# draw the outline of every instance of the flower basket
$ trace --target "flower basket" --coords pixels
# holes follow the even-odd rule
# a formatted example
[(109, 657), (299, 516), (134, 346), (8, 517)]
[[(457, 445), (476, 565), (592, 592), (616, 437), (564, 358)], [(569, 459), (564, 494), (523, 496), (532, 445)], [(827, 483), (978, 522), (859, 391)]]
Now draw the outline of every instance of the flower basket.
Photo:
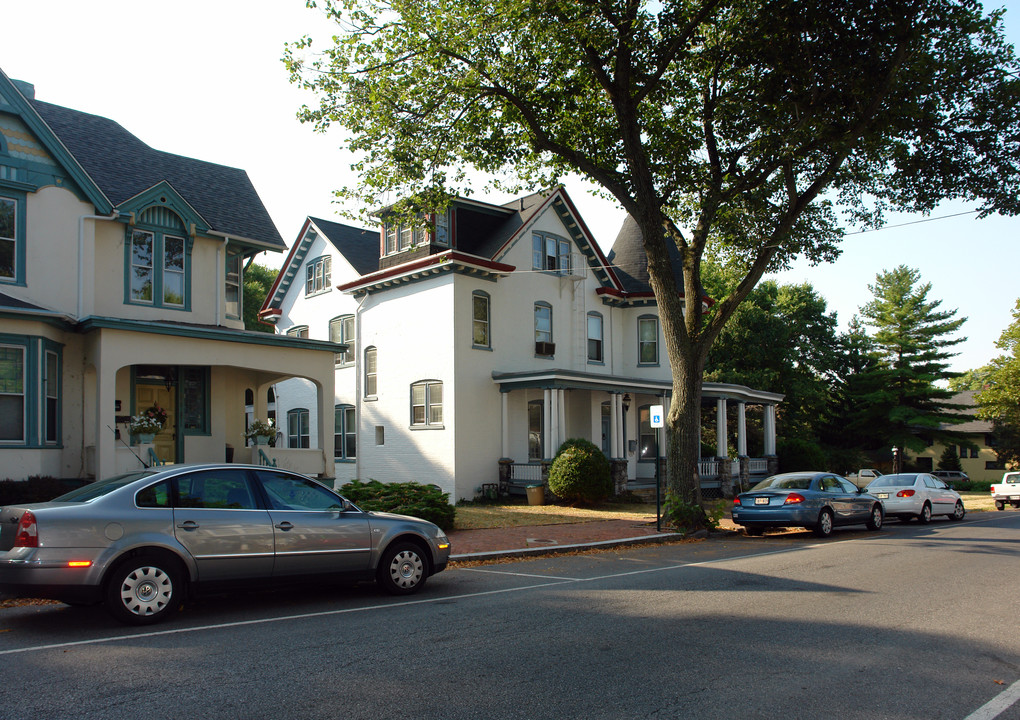
[(129, 430), (132, 435), (140, 436), (144, 435), (153, 436), (161, 431), (167, 422), (167, 414), (166, 410), (157, 405), (154, 405), (144, 411), (141, 415), (133, 416), (128, 426)]
[(244, 437), (248, 440), (254, 441), (255, 445), (268, 445), (276, 436), (276, 428), (273, 419), (265, 422), (255, 418), (244, 433)]

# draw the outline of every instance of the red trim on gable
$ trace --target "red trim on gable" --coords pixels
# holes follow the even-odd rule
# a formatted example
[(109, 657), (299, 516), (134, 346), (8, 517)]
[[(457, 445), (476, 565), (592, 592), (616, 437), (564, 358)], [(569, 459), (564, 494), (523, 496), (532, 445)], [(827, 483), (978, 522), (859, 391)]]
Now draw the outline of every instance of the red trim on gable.
[(311, 223), (311, 218), (307, 216), (298, 235), (290, 249), (286, 258), (264, 301), (263, 305), (257, 314), (261, 319), (262, 313), (270, 311), (269, 305), (277, 290), (285, 274), (284, 270), (289, 266), (295, 254)]
[(453, 250), (443, 252), (363, 276), (359, 279), (336, 287), (341, 292), (364, 286), (371, 285), (381, 281), (433, 266), (451, 262), (455, 262), (487, 269), (496, 272), (509, 273), (516, 270), (516, 266), (495, 262), (476, 256), (463, 253)]
[(596, 254), (601, 264), (617, 287), (622, 287), (622, 284), (607, 260), (586, 224), (566, 190), (561, 188), (562, 192), (563, 199), (569, 210), (578, 223), (583, 234), (587, 237), (589, 244)]

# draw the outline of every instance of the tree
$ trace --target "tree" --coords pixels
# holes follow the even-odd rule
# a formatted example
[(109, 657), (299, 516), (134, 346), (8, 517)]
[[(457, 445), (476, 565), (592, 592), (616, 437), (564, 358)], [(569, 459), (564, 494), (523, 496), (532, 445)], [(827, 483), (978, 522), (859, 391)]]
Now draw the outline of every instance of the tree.
[(875, 298), (861, 308), (861, 314), (874, 330), (873, 340), (877, 350), (878, 362), (870, 371), (865, 383), (866, 393), (859, 399), (866, 410), (864, 417), (872, 432), (879, 429), (887, 443), (903, 451), (906, 447), (920, 452), (932, 441), (959, 443), (962, 436), (944, 427), (972, 419), (958, 412), (960, 406), (947, 402), (955, 393), (936, 384), (955, 375), (948, 370), (948, 360), (956, 355), (949, 350), (967, 338), (955, 335), (967, 318), (955, 318), (956, 310), (940, 310), (941, 300), (930, 300), (931, 283), (920, 284), (919, 272), (903, 265), (892, 270), (878, 273), (875, 284), (867, 286)]
[[(1012, 49), (1004, 39), (999, 12), (986, 17), (972, 0), (718, 0), (606, 0), (596, 3), (520, 0), (324, 0), (324, 11), (341, 26), (331, 45), (315, 58), (304, 58), (312, 43), (309, 37), (287, 46), (284, 57), (293, 81), (319, 95), (319, 104), (300, 113), (319, 130), (343, 127), (360, 181), (338, 194), (373, 209), (386, 197), (407, 198), (396, 209), (435, 210), (474, 185), (467, 168), (494, 175), (492, 187), (552, 186), (568, 173), (580, 174), (621, 205), (640, 227), (672, 372), (673, 394), (667, 417), (667, 492), (692, 505), (701, 501), (697, 470), (701, 380), (708, 352), (724, 326), (766, 271), (781, 269), (799, 254), (817, 262), (836, 258), (844, 222), (878, 225), (886, 209), (928, 212), (946, 197), (978, 202), (982, 213), (1020, 211), (1020, 171), (1015, 162), (1020, 125), (1020, 81)], [(708, 316), (684, 310), (684, 301), (699, 309), (703, 295), (702, 260), (711, 245), (739, 269), (741, 280)], [(680, 253), (680, 272), (669, 261), (669, 244)]]
[(947, 445), (943, 451), (938, 462), (937, 467), (939, 470), (962, 471), (962, 466), (955, 445)]
[(995, 346), (1005, 354), (995, 357), (987, 367), (988, 371), (985, 381), (985, 388), (975, 396), (979, 406), (977, 412), (979, 416), (993, 421), (993, 430), (997, 441), (996, 452), (1000, 463), (1020, 464), (1020, 299), (1012, 312), (1013, 321), (1003, 332)]
[(277, 276), (278, 271), (265, 266), (252, 263), (244, 270), (243, 295), (243, 312), (244, 326), (246, 330), (269, 333), (275, 333), (275, 327), (258, 319), (258, 313), (264, 302)]

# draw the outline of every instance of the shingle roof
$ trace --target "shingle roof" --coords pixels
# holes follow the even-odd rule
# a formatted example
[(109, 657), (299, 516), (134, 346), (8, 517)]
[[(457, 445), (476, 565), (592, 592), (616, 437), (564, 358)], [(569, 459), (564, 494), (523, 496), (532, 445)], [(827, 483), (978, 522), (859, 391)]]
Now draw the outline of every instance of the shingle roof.
[(30, 103), (110, 201), (116, 206), (163, 181), (168, 182), (217, 232), (259, 242), (284, 251), (286, 246), (245, 171), (238, 169), (155, 150), (110, 119), (31, 99)]
[(379, 231), (359, 228), (314, 217), (309, 218), (326, 238), (351, 264), (360, 276), (379, 270)]
[[(611, 250), (608, 259), (626, 292), (652, 292), (649, 282), (648, 263), (647, 256), (643, 248), (641, 231), (636, 221), (629, 214), (625, 219)], [(678, 286), (682, 288), (682, 264), (679, 250), (671, 243), (666, 243), (674, 275), (678, 280)]]

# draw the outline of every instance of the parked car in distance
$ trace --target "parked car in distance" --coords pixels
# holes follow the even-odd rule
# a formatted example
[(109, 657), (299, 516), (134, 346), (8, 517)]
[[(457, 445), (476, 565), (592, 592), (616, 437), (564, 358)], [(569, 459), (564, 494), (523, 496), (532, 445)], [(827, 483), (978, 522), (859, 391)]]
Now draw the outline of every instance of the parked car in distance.
[(846, 479), (861, 488), (865, 487), (874, 479), (881, 476), (881, 472), (873, 468), (862, 468), (855, 472), (846, 475)]
[(990, 493), (993, 499), (996, 509), (1001, 511), (1005, 509), (1007, 502), (1015, 508), (1020, 508), (1020, 472), (1008, 472), (1003, 475), (1001, 482), (990, 486)]
[(94, 482), (48, 502), (0, 508), (0, 592), (18, 597), (51, 598), (74, 604), (104, 603), (115, 618), (130, 624), (150, 624), (166, 618), (191, 594), (240, 586), (259, 587), (302, 580), (373, 579), (391, 594), (409, 594), (421, 590), (429, 576), (444, 570), (451, 549), (446, 534), (433, 523), (407, 516), (363, 511), (314, 479), (274, 467), (216, 464), (166, 466)]
[(927, 473), (901, 473), (882, 476), (871, 483), (866, 489), (882, 502), (887, 516), (893, 516), (905, 521), (916, 518), (922, 523), (928, 523), (934, 515), (946, 515), (952, 520), (962, 520), (965, 514), (964, 504), (959, 493), (947, 486), (942, 480)]
[(731, 513), (732, 520), (744, 527), (748, 535), (760, 535), (767, 527), (804, 527), (812, 529), (819, 536), (828, 537), (837, 525), (866, 524), (869, 529), (878, 530), (883, 525), (884, 511), (880, 501), (845, 478), (832, 473), (811, 471), (781, 474), (767, 478), (746, 492), (735, 497)]
[(952, 470), (933, 470), (930, 474), (940, 479), (947, 484), (950, 488), (954, 487), (955, 483), (964, 482), (969, 482), (970, 478), (965, 472)]

